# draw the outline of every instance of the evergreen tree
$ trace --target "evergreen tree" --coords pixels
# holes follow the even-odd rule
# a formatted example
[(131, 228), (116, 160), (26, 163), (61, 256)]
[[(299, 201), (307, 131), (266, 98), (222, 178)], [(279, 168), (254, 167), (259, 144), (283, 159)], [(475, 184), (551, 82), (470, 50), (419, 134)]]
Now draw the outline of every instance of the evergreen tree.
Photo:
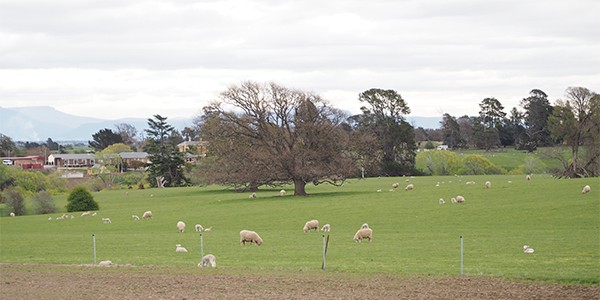
[(145, 130), (148, 136), (145, 144), (144, 149), (149, 155), (150, 164), (148, 167), (148, 180), (153, 187), (168, 187), (185, 186), (190, 182), (185, 175), (185, 161), (183, 153), (179, 152), (177, 145), (177, 141), (180, 137), (174, 128), (166, 122), (167, 118), (156, 114), (153, 119), (148, 119), (148, 124), (150, 128)]

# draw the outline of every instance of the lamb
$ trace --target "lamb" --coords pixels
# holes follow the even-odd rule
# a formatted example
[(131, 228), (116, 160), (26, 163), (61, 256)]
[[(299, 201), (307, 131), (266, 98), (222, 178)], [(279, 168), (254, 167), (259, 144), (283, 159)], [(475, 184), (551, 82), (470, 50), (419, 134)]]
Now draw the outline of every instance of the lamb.
[(135, 215), (132, 215), (132, 217), (134, 221), (138, 221), (140, 219), (139, 216)]
[(206, 232), (210, 232), (212, 230), (212, 226), (208, 228), (204, 228), (203, 231)]
[(305, 233), (311, 230), (311, 229), (315, 229), (315, 231), (318, 231), (319, 223), (319, 221), (317, 220), (311, 220), (306, 222), (303, 228), (303, 230)]
[(111, 223), (111, 222), (110, 218), (102, 218), (102, 222), (105, 223)]
[(257, 197), (256, 193), (253, 193), (249, 195), (249, 198), (256, 198)]
[(177, 223), (177, 227), (180, 233), (183, 233), (185, 229), (186, 226), (184, 222), (180, 221)]
[(406, 191), (411, 190), (415, 189), (414, 188), (414, 186), (411, 182), (411, 184), (408, 184), (405, 188)]
[(368, 239), (370, 243), (372, 240), (372, 229), (370, 228), (362, 228), (358, 230), (354, 236), (354, 241), (357, 242), (361, 242), (363, 238), (364, 239)]
[(524, 253), (531, 254), (529, 253), (534, 253), (535, 250), (527, 245), (524, 245), (523, 248)]
[(184, 247), (181, 246), (181, 244), (176, 244), (176, 252), (179, 253), (188, 253), (188, 250)]
[(326, 232), (330, 232), (331, 225), (329, 224), (325, 224), (321, 229), (321, 231)]
[(459, 195), (457, 196), (456, 197), (456, 203), (460, 204), (465, 202), (465, 198), (463, 196)]
[(13, 212), (12, 211), (9, 215), (11, 216), (9, 217), (14, 217), (17, 215)]
[(486, 189), (487, 189), (491, 188), (492, 184), (490, 181), (486, 181), (484, 185)]
[(263, 243), (263, 239), (254, 231), (247, 230), (244, 230), (240, 231), (240, 243), (244, 245), (247, 242), (251, 243), (249, 244), (255, 243), (259, 246)]
[(279, 193), (280, 195), (281, 196), (285, 196), (286, 195), (286, 191), (282, 189), (282, 191), (281, 189)]
[(81, 215), (81, 217), (87, 216), (91, 216), (91, 212), (89, 211), (85, 211), (87, 212), (83, 212)]
[(451, 200), (452, 203), (455, 204), (457, 203), (457, 201), (455, 197), (452, 197)]
[(212, 268), (216, 268), (216, 260), (215, 256), (211, 254), (208, 254), (203, 257), (201, 263), (198, 264), (198, 267), (202, 267), (200, 268), (207, 267), (210, 263), (210, 265)]
[(473, 181), (469, 181), (465, 183), (468, 185), (473, 185), (476, 183)]
[(526, 177), (527, 182), (528, 181), (531, 180), (531, 175), (528, 174)]
[(445, 204), (445, 200), (442, 198), (439, 199), (439, 204)]
[(142, 218), (144, 219), (148, 219), (153, 217), (153, 213), (150, 211), (146, 211), (145, 213), (144, 211)]
[(195, 226), (195, 231), (200, 232), (204, 230), (205, 229), (201, 226), (203, 225), (197, 224)]
[(102, 261), (98, 263), (98, 266), (107, 267), (112, 265), (113, 264), (112, 261), (108, 260), (104, 261)]
[(394, 189), (399, 187), (399, 183), (393, 183), (392, 185), (392, 189), (393, 187)]
[(365, 223), (361, 225), (361, 229), (369, 228), (369, 225), (366, 223)]
[(584, 187), (582, 191), (582, 194), (585, 194), (590, 192), (591, 191), (591, 187), (588, 185), (584, 186)]

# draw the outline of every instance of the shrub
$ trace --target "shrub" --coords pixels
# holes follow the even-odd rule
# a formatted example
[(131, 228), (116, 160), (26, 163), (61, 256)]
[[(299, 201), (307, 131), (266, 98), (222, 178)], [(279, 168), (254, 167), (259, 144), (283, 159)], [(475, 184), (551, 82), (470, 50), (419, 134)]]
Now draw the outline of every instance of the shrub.
[(98, 210), (99, 208), (98, 204), (93, 198), (90, 192), (86, 188), (79, 186), (73, 189), (70, 194), (67, 200), (68, 201), (67, 208), (67, 212), (81, 211)]
[(57, 210), (54, 200), (49, 192), (45, 191), (42, 191), (35, 194), (33, 198), (34, 212), (38, 214), (44, 214), (55, 213)]
[(463, 175), (484, 175), (505, 174), (506, 170), (497, 166), (492, 163), (486, 158), (479, 155), (466, 155), (461, 162), (461, 167), (458, 172), (458, 174)]
[(25, 202), (23, 197), (21, 193), (18, 189), (11, 189), (13, 188), (5, 190), (5, 202), (9, 212), (14, 212), (16, 216), (17, 215), (24, 215), (25, 213)]
[(431, 141), (427, 141), (424, 147), (425, 149), (429, 149), (430, 150), (435, 149), (435, 147), (433, 143)]

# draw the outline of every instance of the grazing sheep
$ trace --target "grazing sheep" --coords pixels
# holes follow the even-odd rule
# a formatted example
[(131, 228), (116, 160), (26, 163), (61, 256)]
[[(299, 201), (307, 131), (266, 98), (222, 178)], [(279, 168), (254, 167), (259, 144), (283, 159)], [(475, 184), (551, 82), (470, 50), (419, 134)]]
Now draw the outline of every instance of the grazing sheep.
[(212, 268), (216, 268), (216, 260), (215, 256), (211, 254), (208, 254), (203, 257), (202, 257), (202, 262), (197, 265), (202, 268), (204, 267), (207, 267), (209, 264)]
[(256, 193), (253, 193), (249, 195), (249, 198), (256, 198), (257, 197)]
[(365, 223), (361, 225), (361, 229), (369, 228), (369, 225), (366, 223)]
[(529, 253), (527, 254), (534, 253), (535, 250), (527, 245), (524, 245), (523, 248), (524, 253)]
[(394, 189), (399, 187), (399, 183), (393, 183), (392, 185), (392, 189), (393, 187)]
[(473, 181), (469, 181), (465, 183), (468, 185), (473, 185), (476, 183)]
[(315, 229), (315, 231), (318, 231), (319, 223), (319, 221), (317, 220), (311, 220), (306, 222), (303, 228), (303, 230), (305, 233), (311, 230), (311, 229)]
[(211, 227), (205, 228), (202, 230), (205, 232), (210, 232), (212, 229), (212, 225)]
[(331, 225), (329, 224), (325, 224), (321, 229), (321, 231), (326, 232), (330, 232)]
[(377, 192), (382, 192), (382, 190), (380, 189), (378, 189)]
[(148, 219), (153, 217), (153, 213), (150, 211), (146, 211), (145, 213), (144, 211), (142, 218), (144, 219)]
[(17, 215), (13, 212), (12, 211), (9, 215), (11, 216), (9, 217), (14, 217)]
[(184, 246), (183, 248), (180, 244), (176, 244), (176, 252), (179, 253), (188, 253), (188, 251)]
[(197, 224), (195, 226), (195, 231), (200, 232), (204, 230), (205, 229), (201, 226), (203, 225)]
[(185, 229), (186, 226), (184, 222), (180, 221), (178, 222), (177, 223), (177, 227), (180, 233), (183, 233)]
[(455, 204), (457, 203), (457, 201), (455, 197), (452, 197), (451, 200), (452, 203)]
[(105, 223), (111, 223), (111, 222), (110, 218), (102, 218), (102, 222)]
[(457, 196), (456, 197), (456, 203), (460, 204), (465, 202), (465, 198), (463, 196), (459, 195)]
[(439, 199), (439, 204), (445, 204), (445, 200), (442, 198)]
[(96, 215), (97, 217), (97, 213), (95, 212), (91, 215), (95, 217)]
[(52, 217), (48, 217), (48, 220), (51, 221), (52, 219)]
[(91, 216), (91, 212), (89, 211), (85, 211), (87, 212), (83, 212), (81, 215), (81, 217), (87, 216)]
[(98, 267), (99, 266), (107, 267), (112, 265), (113, 264), (112, 261), (108, 260), (104, 261), (102, 261), (98, 263)]
[(591, 191), (591, 187), (588, 185), (584, 186), (584, 187), (582, 191), (582, 194), (585, 194), (590, 192)]
[(411, 190), (415, 189), (414, 188), (414, 186), (411, 182), (411, 184), (408, 184), (405, 188), (406, 191)]
[(263, 242), (262, 238), (256, 233), (256, 232), (248, 230), (244, 230), (240, 231), (240, 243), (244, 245), (247, 242), (251, 243), (249, 244), (256, 243), (259, 247)]
[(285, 196), (286, 195), (286, 191), (282, 189), (282, 191), (281, 189), (279, 193), (280, 195), (281, 196)]
[(354, 241), (359, 242), (366, 238), (367, 239), (368, 239), (370, 243), (372, 240), (372, 229), (370, 228), (362, 228), (358, 230), (354, 236)]
[(531, 180), (532, 176), (531, 178), (531, 175), (527, 174), (529, 175), (526, 175), (526, 179), (527, 181)]
[(135, 221), (138, 221), (140, 219), (139, 216), (135, 215), (132, 215), (132, 219)]
[(492, 184), (490, 181), (486, 181), (484, 185), (486, 189), (487, 189), (491, 188)]

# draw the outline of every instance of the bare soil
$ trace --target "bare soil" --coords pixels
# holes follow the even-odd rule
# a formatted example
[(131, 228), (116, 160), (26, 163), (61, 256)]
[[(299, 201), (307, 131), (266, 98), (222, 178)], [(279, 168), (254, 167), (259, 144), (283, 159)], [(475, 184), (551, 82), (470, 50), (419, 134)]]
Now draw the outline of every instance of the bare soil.
[(372, 275), (360, 275), (314, 271), (308, 272), (261, 271), (245, 270), (156, 267), (113, 266), (107, 267), (62, 265), (34, 265), (0, 264), (0, 299), (246, 299), (386, 299), (600, 299), (600, 285), (566, 285), (531, 282), (517, 282), (501, 278), (464, 276), (445, 277), (435, 276), (409, 277), (376, 274)]

